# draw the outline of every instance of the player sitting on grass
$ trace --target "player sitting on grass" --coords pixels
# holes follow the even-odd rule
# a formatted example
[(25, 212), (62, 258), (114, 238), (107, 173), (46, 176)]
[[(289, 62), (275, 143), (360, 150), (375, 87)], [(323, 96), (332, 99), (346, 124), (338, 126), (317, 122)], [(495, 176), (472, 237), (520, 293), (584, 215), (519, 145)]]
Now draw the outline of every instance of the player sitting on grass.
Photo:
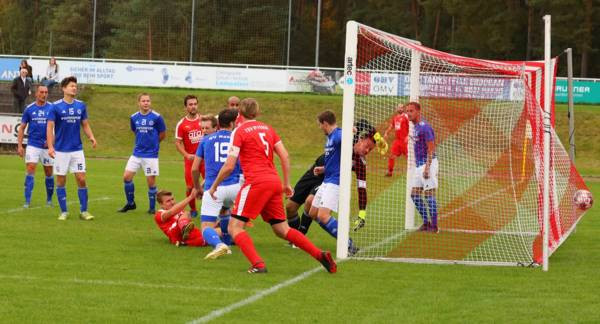
[(155, 222), (168, 238), (171, 243), (177, 246), (185, 245), (202, 247), (207, 245), (200, 232), (191, 221), (188, 212), (184, 210), (191, 200), (196, 199), (197, 190), (192, 189), (187, 197), (183, 201), (176, 203), (174, 197), (171, 192), (164, 190), (159, 191), (156, 196), (161, 208), (155, 213)]
[[(206, 133), (198, 148), (192, 167), (192, 177), (195, 187), (198, 192), (202, 191), (200, 187), (199, 178), (200, 174), (199, 167), (203, 160), (205, 164), (205, 171), (206, 177), (204, 183), (204, 190), (208, 190), (216, 178), (227, 157), (231, 135), (237, 114), (236, 110), (226, 109), (219, 113), (218, 117), (218, 121), (220, 128), (219, 132)], [(201, 224), (203, 236), (209, 245), (215, 248), (204, 259), (215, 259), (227, 253), (231, 253), (230, 248), (221, 239), (214, 228), (217, 223), (218, 217), (223, 207), (227, 209), (232, 206), (239, 191), (240, 170), (239, 163), (237, 163), (234, 170), (229, 177), (224, 180), (218, 187), (215, 193), (216, 199), (208, 194), (202, 195), (201, 216)], [(222, 232), (225, 233), (229, 222), (229, 218), (221, 218), (220, 224)], [(216, 121), (215, 117), (210, 117)]]

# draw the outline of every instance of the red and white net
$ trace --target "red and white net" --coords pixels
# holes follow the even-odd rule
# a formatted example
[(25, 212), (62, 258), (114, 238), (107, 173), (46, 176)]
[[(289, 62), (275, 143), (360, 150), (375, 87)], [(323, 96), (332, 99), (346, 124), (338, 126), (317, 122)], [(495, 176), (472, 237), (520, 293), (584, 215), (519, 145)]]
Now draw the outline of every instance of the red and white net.
[[(544, 62), (511, 62), (482, 60), (458, 56), (430, 49), (408, 40), (359, 24), (356, 58), (354, 120), (367, 119), (383, 135), (398, 104), (408, 102), (411, 88), (411, 63), (414, 54), (420, 56), (417, 67), (419, 87), (418, 98), (423, 118), (432, 125), (435, 135), (436, 152), (439, 163), (439, 185), (436, 191), (439, 233), (420, 232), (406, 226), (407, 163), (414, 164), (413, 153), (406, 159), (398, 157), (393, 177), (386, 177), (389, 154), (383, 156), (374, 150), (367, 157), (367, 182), (368, 200), (366, 226), (357, 231), (350, 231), (350, 236), (361, 250), (355, 258), (377, 258), (452, 261), (487, 264), (520, 264), (541, 263), (543, 167), (543, 90)], [(551, 132), (550, 191), (551, 228), (550, 237), (550, 252), (554, 251), (570, 232), (584, 212), (572, 205), (572, 197), (578, 189), (587, 189), (552, 127)], [(358, 213), (357, 196), (354, 189), (351, 201), (352, 216)], [(414, 223), (417, 228), (422, 222), (419, 212), (415, 210)], [(387, 138), (391, 148), (393, 138)]]

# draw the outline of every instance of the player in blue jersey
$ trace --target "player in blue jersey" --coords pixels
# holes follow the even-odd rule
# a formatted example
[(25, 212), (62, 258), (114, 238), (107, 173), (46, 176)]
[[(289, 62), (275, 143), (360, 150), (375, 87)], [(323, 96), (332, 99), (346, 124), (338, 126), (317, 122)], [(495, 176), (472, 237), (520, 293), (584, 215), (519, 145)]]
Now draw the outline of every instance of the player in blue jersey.
[(156, 186), (156, 178), (159, 174), (159, 162), (158, 158), (160, 146), (160, 142), (165, 138), (166, 125), (162, 116), (151, 108), (151, 99), (148, 93), (143, 93), (138, 96), (138, 103), (139, 111), (131, 115), (130, 120), (130, 129), (135, 135), (135, 143), (133, 151), (126, 165), (123, 177), (125, 195), (127, 202), (118, 212), (125, 212), (136, 209), (136, 205), (134, 197), (135, 187), (132, 179), (141, 167), (147, 179), (149, 205), (148, 214), (155, 214), (155, 206), (157, 189)]
[[(409, 119), (414, 125), (413, 132), (409, 137), (413, 141), (416, 166), (412, 179), (409, 179), (412, 188), (411, 197), (416, 207), (423, 219), (423, 224), (418, 231), (424, 231), (438, 233), (437, 214), (437, 206), (435, 190), (438, 186), (438, 181), (437, 177), (438, 169), (438, 161), (435, 152), (435, 134), (430, 124), (421, 117), (421, 108), (418, 102), (409, 102), (406, 107), (406, 112)], [(423, 200), (423, 195), (427, 204), (427, 208)]]
[[(315, 176), (324, 173), (324, 180), (315, 195), (309, 214), (312, 218), (317, 220), (321, 227), (333, 237), (337, 238), (338, 221), (331, 215), (332, 211), (336, 213), (338, 209), (339, 195), (340, 170), (342, 135), (342, 130), (337, 126), (335, 114), (331, 110), (326, 110), (318, 115), (319, 126), (328, 138), (325, 147), (325, 162), (324, 166), (314, 167)], [(348, 251), (350, 256), (355, 254), (359, 251), (353, 244), (352, 240), (349, 239)]]
[[(34, 175), (38, 161), (42, 163), (45, 175), (46, 195), (46, 204), (51, 206), (54, 189), (54, 180), (52, 172), (53, 159), (48, 154), (46, 136), (47, 118), (52, 107), (51, 103), (47, 103), (48, 87), (39, 85), (35, 92), (36, 101), (27, 106), (22, 116), (21, 123), (18, 130), (18, 153), (20, 157), (25, 157), (26, 171), (24, 190), (25, 201), (24, 208), (28, 208), (30, 204), (32, 192), (34, 185)], [(28, 141), (26, 149), (23, 149), (23, 140), (26, 126), (27, 127)]]
[(65, 185), (67, 172), (74, 173), (78, 188), (78, 196), (80, 204), (80, 220), (90, 220), (94, 218), (88, 211), (88, 190), (86, 184), (86, 165), (80, 133), (81, 128), (92, 143), (94, 149), (97, 143), (89, 124), (86, 104), (82, 101), (75, 99), (77, 92), (77, 79), (73, 76), (64, 78), (61, 82), (64, 98), (54, 103), (47, 120), (47, 134), (48, 154), (55, 159), (53, 172), (56, 176), (57, 185), (56, 192), (61, 212), (58, 220), (66, 220), (68, 216)]
[[(223, 237), (226, 242), (223, 242), (214, 228), (222, 209), (228, 209), (233, 205), (240, 189), (240, 176), (241, 170), (238, 161), (233, 171), (224, 181), (219, 184), (215, 193), (216, 200), (209, 194), (202, 195), (201, 218), (202, 235), (207, 243), (214, 247), (213, 251), (206, 255), (205, 259), (215, 259), (222, 255), (232, 253), (227, 244), (228, 238), (227, 230), (228, 222), (228, 216), (221, 218), (219, 222)], [(192, 167), (193, 179), (195, 188), (200, 192), (202, 192), (199, 181), (200, 172), (199, 168), (201, 161), (205, 161), (205, 172), (204, 191), (208, 191), (215, 180), (227, 158), (230, 146), (231, 136), (235, 121), (238, 115), (237, 111), (230, 109), (223, 109), (218, 116), (218, 121), (220, 130), (211, 134), (205, 135), (197, 151)]]

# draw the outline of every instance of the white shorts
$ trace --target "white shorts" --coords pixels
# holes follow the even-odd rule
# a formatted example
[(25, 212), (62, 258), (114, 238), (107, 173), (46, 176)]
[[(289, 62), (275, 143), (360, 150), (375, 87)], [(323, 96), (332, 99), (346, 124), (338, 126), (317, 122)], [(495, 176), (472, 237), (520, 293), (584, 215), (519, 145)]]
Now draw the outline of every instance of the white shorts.
[(317, 191), (313, 200), (312, 206), (319, 208), (324, 207), (336, 212), (338, 211), (339, 195), (339, 185), (331, 183), (322, 183)]
[(125, 170), (136, 173), (141, 167), (144, 172), (145, 176), (159, 176), (159, 162), (158, 158), (142, 158), (131, 155), (126, 165)]
[(74, 173), (86, 173), (86, 166), (84, 154), (82, 150), (79, 151), (69, 152), (55, 152), (54, 168), (53, 169), (54, 174), (63, 176), (67, 174), (67, 172)]
[(52, 166), (55, 160), (48, 155), (48, 151), (49, 150), (31, 146), (27, 145), (25, 152), (25, 163), (36, 163), (40, 162), (45, 166)]
[(417, 167), (411, 181), (411, 187), (423, 188), (425, 190), (436, 189), (438, 186), (438, 177), (437, 179), (438, 171), (438, 159), (434, 158), (431, 163), (430, 168), (429, 177), (430, 178), (426, 179), (422, 176), (425, 168), (425, 164)]
[(217, 198), (217, 200), (213, 199), (211, 195), (205, 192), (202, 198), (201, 213), (202, 216), (218, 216), (220, 212), (222, 207), (229, 208), (234, 204), (236, 198), (239, 191), (241, 187), (239, 183), (228, 185), (222, 186), (218, 186), (215, 195)]

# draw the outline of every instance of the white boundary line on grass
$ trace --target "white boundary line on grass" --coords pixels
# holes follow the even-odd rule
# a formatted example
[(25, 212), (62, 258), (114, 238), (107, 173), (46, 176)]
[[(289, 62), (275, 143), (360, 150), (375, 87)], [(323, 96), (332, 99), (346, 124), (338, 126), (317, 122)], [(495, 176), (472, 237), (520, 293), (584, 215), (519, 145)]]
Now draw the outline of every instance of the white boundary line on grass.
[(105, 280), (83, 279), (78, 278), (66, 279), (61, 279), (43, 278), (31, 276), (11, 275), (4, 275), (0, 274), (0, 280), (14, 280), (19, 282), (30, 281), (39, 281), (59, 283), (67, 283), (104, 286), (118, 286), (133, 287), (153, 289), (168, 289), (211, 291), (238, 292), (244, 292), (248, 290), (236, 288), (222, 288), (208, 287), (184, 285), (172, 284), (157, 284), (140, 282)]
[[(33, 207), (25, 208), (22, 207), (18, 208), (9, 209), (0, 213), (1, 214), (7, 214), (31, 210), (45, 208), (51, 208), (54, 206), (40, 205), (42, 206), (37, 206)], [(113, 198), (105, 196), (93, 199), (89, 199), (88, 201), (89, 202), (112, 200)], [(72, 205), (80, 202), (76, 201), (70, 201), (66, 203), (68, 204), (66, 205)]]
[(215, 310), (204, 316), (188, 322), (190, 324), (205, 323), (215, 319), (224, 315), (232, 311), (252, 303), (265, 297), (276, 292), (281, 289), (303, 280), (320, 270), (324, 270), (325, 269), (321, 266), (312, 269), (307, 271), (297, 276), (273, 286), (269, 288), (258, 292), (251, 296), (242, 300), (219, 309)]

